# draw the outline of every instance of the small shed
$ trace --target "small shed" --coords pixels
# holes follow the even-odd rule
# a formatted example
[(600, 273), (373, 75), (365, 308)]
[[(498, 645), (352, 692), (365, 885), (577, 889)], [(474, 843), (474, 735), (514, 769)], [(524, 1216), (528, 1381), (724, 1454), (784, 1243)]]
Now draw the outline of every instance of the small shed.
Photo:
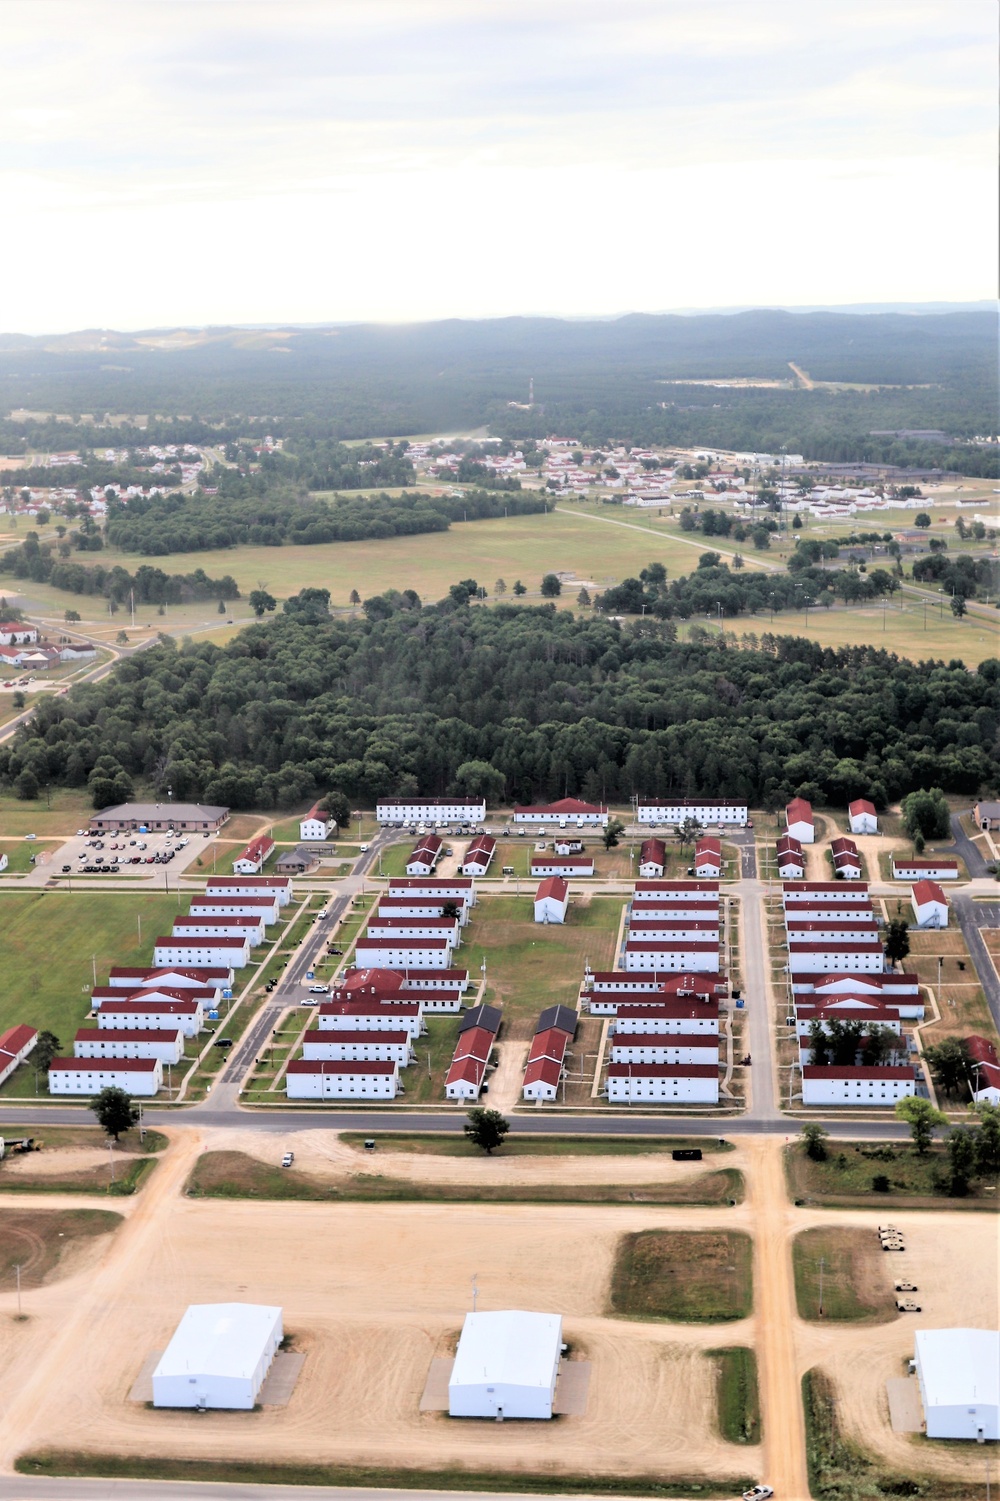
[(282, 1312), (280, 1307), (234, 1303), (189, 1305), (152, 1375), (154, 1407), (233, 1409), (251, 1410), (283, 1337)]
[(568, 885), (560, 876), (551, 876), (541, 881), (537, 889), (534, 901), (534, 922), (539, 923), (564, 923), (568, 906)]
[(551, 1419), (562, 1346), (562, 1320), (559, 1315), (516, 1311), (467, 1313), (449, 1383), (449, 1414), (454, 1417)]

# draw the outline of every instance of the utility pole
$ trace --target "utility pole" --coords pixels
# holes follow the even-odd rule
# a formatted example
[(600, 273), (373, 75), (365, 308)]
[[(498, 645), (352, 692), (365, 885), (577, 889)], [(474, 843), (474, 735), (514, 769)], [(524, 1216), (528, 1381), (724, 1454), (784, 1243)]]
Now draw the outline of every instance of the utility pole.
[(821, 1257), (819, 1261), (819, 1316), (823, 1317), (824, 1313), (823, 1290), (823, 1282), (825, 1263), (825, 1258)]
[(472, 1293), (473, 1313), (475, 1313), (477, 1308), (478, 1288), (477, 1282), (478, 1274), (473, 1274), (472, 1279)]
[(21, 1300), (21, 1264), (15, 1264), (16, 1279), (17, 1299), (17, 1317), (19, 1321), (22, 1317)]

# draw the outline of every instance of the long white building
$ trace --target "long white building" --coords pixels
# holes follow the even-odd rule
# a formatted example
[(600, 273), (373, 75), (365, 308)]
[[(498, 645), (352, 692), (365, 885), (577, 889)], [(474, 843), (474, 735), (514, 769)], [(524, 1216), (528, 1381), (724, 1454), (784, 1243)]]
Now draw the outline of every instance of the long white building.
[(184, 1034), (177, 1026), (169, 1029), (141, 1029), (82, 1028), (77, 1031), (74, 1041), (74, 1057), (79, 1058), (157, 1058), (163, 1063), (176, 1064), (182, 1059), (184, 1048)]
[(277, 899), (280, 906), (287, 906), (292, 896), (292, 883), (290, 878), (274, 876), (215, 876), (209, 877), (206, 884), (206, 896), (247, 897), (273, 893)]
[(160, 967), (175, 965), (196, 968), (200, 966), (219, 966), (237, 970), (246, 966), (250, 956), (250, 944), (248, 939), (218, 938), (214, 939), (180, 938), (161, 936), (156, 939), (154, 947), (154, 964)]
[(204, 1010), (199, 1000), (180, 1000), (146, 999), (141, 996), (124, 997), (121, 1001), (105, 1001), (97, 1014), (98, 1028), (117, 1031), (132, 1030), (180, 1030), (185, 1037), (196, 1037), (204, 1026)]
[(252, 897), (193, 897), (190, 903), (189, 912), (191, 917), (224, 917), (229, 916), (260, 917), (266, 926), (278, 921), (280, 904), (277, 896), (264, 894)]
[(154, 1097), (163, 1084), (162, 1064), (158, 1058), (118, 1058), (108, 1059), (86, 1058), (55, 1058), (51, 1064), (48, 1075), (48, 1086), (50, 1095), (85, 1095), (93, 1097), (106, 1087), (122, 1088), (131, 1096)]
[(303, 1059), (310, 1061), (394, 1061), (401, 1067), (406, 1067), (415, 1057), (410, 1032), (404, 1028), (394, 1030), (361, 1030), (315, 1029), (307, 1032), (303, 1040)]
[(820, 1066), (807, 1064), (802, 1067), (803, 1103), (808, 1106), (824, 1105), (837, 1106), (894, 1106), (897, 1101), (915, 1094), (914, 1068), (903, 1066)]
[(952, 1328), (916, 1331), (914, 1344), (916, 1372), (925, 1415), (926, 1433), (928, 1439), (962, 1439), (982, 1442), (1000, 1440), (1000, 1333), (993, 1329)]
[(885, 966), (883, 947), (879, 939), (867, 943), (857, 939), (828, 941), (801, 940), (791, 937), (788, 942), (790, 970), (797, 973), (826, 973), (834, 971), (847, 971), (863, 973), (881, 973)]
[(719, 1069), (716, 1065), (653, 1063), (611, 1062), (607, 1072), (607, 1094), (610, 1102), (643, 1102), (654, 1101), (717, 1104), (719, 1096)]
[(628, 1032), (623, 1031), (614, 1033), (611, 1043), (611, 1063), (636, 1063), (705, 1064), (718, 1065), (719, 1046), (718, 1035), (707, 1032), (690, 1034), (668, 1033), (664, 1031)]
[(358, 966), (406, 971), (410, 969), (427, 970), (447, 969), (451, 966), (452, 946), (446, 938), (402, 939), (382, 939), (370, 938), (365, 935), (358, 940), (355, 949), (355, 961)]
[(679, 825), (690, 819), (696, 819), (701, 825), (716, 824), (740, 827), (746, 827), (749, 815), (748, 805), (736, 802), (701, 800), (665, 799), (661, 801), (640, 801), (637, 808), (637, 819), (640, 824), (655, 825)]
[(438, 799), (432, 798), (410, 799), (394, 799), (378, 799), (376, 806), (376, 821), (383, 825), (404, 824), (409, 822), (430, 824), (439, 823), (479, 823), (485, 819), (486, 809), (485, 799)]
[(230, 914), (229, 915), (189, 916), (175, 919), (172, 928), (171, 939), (183, 939), (202, 938), (212, 941), (219, 939), (240, 941), (244, 939), (253, 947), (263, 941), (265, 924), (262, 915), (249, 916)]
[(718, 940), (711, 942), (693, 942), (688, 940), (671, 943), (643, 939), (628, 942), (623, 946), (626, 971), (642, 970), (705, 973), (719, 972), (720, 967), (720, 953)]
[(363, 1061), (302, 1059), (289, 1062), (286, 1071), (286, 1094), (289, 1099), (325, 1098), (330, 1099), (394, 1099), (399, 1091), (399, 1064), (392, 1059)]

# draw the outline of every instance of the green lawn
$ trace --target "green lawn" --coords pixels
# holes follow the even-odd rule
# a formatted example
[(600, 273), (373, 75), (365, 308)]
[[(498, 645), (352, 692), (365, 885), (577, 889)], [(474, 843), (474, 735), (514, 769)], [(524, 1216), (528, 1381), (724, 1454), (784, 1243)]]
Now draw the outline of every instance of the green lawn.
[(610, 1303), (612, 1313), (644, 1319), (661, 1319), (679, 1322), (721, 1322), (747, 1317), (752, 1310), (752, 1241), (745, 1233), (736, 1231), (676, 1231), (648, 1230), (621, 1236), (611, 1278)]
[[(615, 898), (591, 898), (587, 904), (572, 894), (566, 924), (534, 924), (532, 897), (482, 896), (464, 933), (459, 958), (477, 981), (484, 955), (487, 963), (487, 998), (503, 1003), (508, 1030), (504, 1036), (531, 1036), (524, 1027), (535, 1020), (541, 1008), (558, 1002), (575, 1005), (587, 960), (595, 971), (611, 968), (623, 901)], [(510, 1032), (511, 1022), (521, 1022), (521, 1031)]]
[[(734, 1150), (731, 1144), (720, 1145), (719, 1138), (670, 1138), (515, 1135), (507, 1135), (500, 1151), (504, 1157), (517, 1156), (659, 1155), (680, 1148), (697, 1146), (707, 1155)], [(378, 1147), (389, 1151), (413, 1154), (480, 1158), (482, 1151), (465, 1137), (461, 1124), (456, 1122), (456, 1135), (379, 1132), (376, 1138)], [(339, 1139), (346, 1145), (359, 1149), (370, 1136), (357, 1132), (342, 1132)], [(366, 1154), (366, 1160), (376, 1160), (377, 1153)]]
[(10, 794), (0, 795), (0, 838), (21, 839), (26, 833), (36, 833), (40, 839), (61, 838), (73, 834), (78, 827), (86, 827), (94, 811), (90, 797), (82, 789), (51, 789), (49, 798), (42, 797), (34, 801), (22, 801)]
[(753, 1349), (743, 1346), (722, 1347), (707, 1352), (717, 1363), (717, 1392), (719, 1432), (726, 1441), (734, 1443), (759, 1443), (761, 1438), (761, 1423), (756, 1358)]
[[(153, 943), (158, 934), (168, 932), (179, 909), (176, 894), (104, 893), (90, 889), (71, 893), (39, 891), (2, 893), (3, 929), (0, 946), (3, 962), (4, 985), (0, 989), (0, 1029), (22, 1022), (55, 1032), (69, 1050), (74, 1033), (87, 1015), (96, 959), (97, 984), (106, 984), (109, 967), (130, 962), (151, 963)], [(139, 940), (137, 920), (142, 917), (142, 944)]]
[(798, 1317), (810, 1321), (828, 1320), (873, 1323), (887, 1322), (897, 1317), (891, 1278), (896, 1272), (895, 1257), (882, 1251), (874, 1229), (820, 1226), (801, 1232), (793, 1242), (793, 1261)]

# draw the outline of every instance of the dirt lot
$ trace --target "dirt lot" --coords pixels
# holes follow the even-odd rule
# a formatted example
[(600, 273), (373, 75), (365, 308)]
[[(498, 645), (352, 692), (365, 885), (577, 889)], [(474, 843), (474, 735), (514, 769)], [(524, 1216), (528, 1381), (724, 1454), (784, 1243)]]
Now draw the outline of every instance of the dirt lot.
[[(791, 1244), (799, 1231), (831, 1225), (874, 1233), (880, 1210), (796, 1209), (785, 1192), (780, 1139), (746, 1138), (720, 1160), (747, 1173), (748, 1199), (736, 1208), (507, 1204), (253, 1202), (186, 1199), (182, 1190), (203, 1148), (250, 1150), (268, 1163), (290, 1146), (302, 1171), (327, 1174), (355, 1168), (364, 1156), (329, 1133), (204, 1132), (186, 1125), (140, 1194), (119, 1203), (125, 1222), (86, 1266), (28, 1292), (25, 1323), (15, 1323), (10, 1282), (0, 1283), (0, 1470), (23, 1451), (44, 1448), (276, 1463), (309, 1457), (319, 1463), (605, 1475), (740, 1475), (752, 1464), (786, 1501), (807, 1501), (798, 1382), (807, 1369), (820, 1365), (836, 1383), (838, 1419), (851, 1437), (900, 1472), (958, 1477), (982, 1475), (979, 1451), (929, 1449), (889, 1428), (884, 1385), (912, 1353), (914, 1327), (989, 1326), (997, 1318), (997, 1236), (993, 1216), (892, 1210), (908, 1244), (890, 1270), (917, 1283), (923, 1315), (865, 1326), (806, 1323), (796, 1316)], [(478, 1275), (479, 1307), (559, 1308), (569, 1340), (594, 1363), (587, 1414), (546, 1424), (455, 1423), (417, 1408), (429, 1361), (453, 1340), (469, 1303), (472, 1274)], [(163, 1347), (187, 1303), (227, 1299), (281, 1303), (287, 1326), (309, 1355), (290, 1406), (251, 1414), (156, 1413), (126, 1399), (147, 1352)], [(754, 1313), (726, 1325), (650, 1323), (608, 1316), (611, 1275), (621, 1237), (646, 1230), (747, 1232), (754, 1240)], [(378, 1169), (445, 1182), (490, 1181), (659, 1181), (720, 1163), (674, 1164), (662, 1155), (471, 1159), (385, 1152)], [(705, 1352), (725, 1343), (754, 1347), (760, 1367), (764, 1444), (753, 1456), (718, 1437), (715, 1424), (715, 1366)], [(51, 1196), (24, 1195), (17, 1210), (51, 1209)], [(67, 1197), (60, 1208), (91, 1207)]]

